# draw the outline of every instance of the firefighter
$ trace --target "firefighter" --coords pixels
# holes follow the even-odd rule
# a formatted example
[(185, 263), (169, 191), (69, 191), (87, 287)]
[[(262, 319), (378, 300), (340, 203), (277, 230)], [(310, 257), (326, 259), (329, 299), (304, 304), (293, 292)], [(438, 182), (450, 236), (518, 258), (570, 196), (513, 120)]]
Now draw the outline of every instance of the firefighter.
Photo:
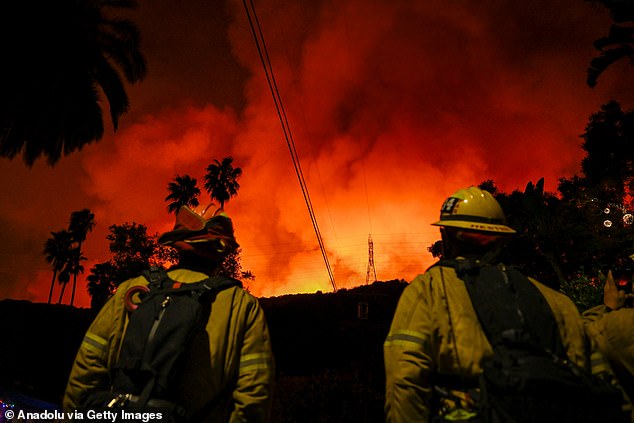
[[(385, 411), (388, 422), (468, 421), (478, 418), (477, 407), (467, 388), (477, 388), (477, 378), (482, 372), (483, 359), (493, 356), (492, 346), (481, 327), (464, 280), (459, 278), (455, 267), (445, 266), (442, 261), (422, 274), (416, 277), (404, 290), (398, 304), (384, 347), (386, 379), (386, 396)], [(443, 203), (439, 220), (431, 225), (439, 226), (442, 238), (443, 259), (460, 263), (471, 260), (477, 263), (488, 263), (502, 266), (496, 259), (508, 238), (516, 231), (507, 226), (504, 214), (497, 200), (488, 192), (474, 186), (456, 192)], [(529, 278), (530, 284), (537, 286), (538, 295), (542, 295), (554, 315), (553, 332), (559, 331), (567, 359), (586, 369), (590, 361), (581, 318), (575, 306), (567, 297)]]
[[(265, 422), (269, 420), (274, 369), (268, 329), (263, 312), (256, 298), (237, 285), (217, 293), (211, 305), (205, 328), (206, 335), (190, 353), (176, 383), (178, 395), (173, 401), (187, 411), (190, 421), (203, 422)], [(148, 282), (145, 277), (137, 277), (121, 284), (114, 295), (104, 306), (86, 333), (71, 371), (63, 402), (65, 409), (72, 409), (84, 406), (91, 394), (109, 389), (113, 369), (116, 364), (126, 326), (129, 320), (129, 299), (125, 296), (133, 287), (146, 286)], [(166, 272), (171, 279), (184, 283), (198, 282), (216, 273), (228, 253), (237, 249), (231, 219), (219, 212), (208, 220), (184, 206), (177, 212), (175, 228), (159, 237), (159, 243), (172, 246), (179, 251), (179, 264)]]
[[(625, 409), (630, 413), (632, 423), (634, 423), (634, 410), (632, 406), (632, 399), (634, 399), (634, 308), (632, 308), (632, 301), (634, 294), (632, 287), (632, 273), (618, 277), (618, 285), (611, 270), (608, 273), (604, 287), (604, 304), (592, 308), (584, 312), (583, 316), (586, 330), (590, 338), (596, 343), (598, 348), (608, 360), (614, 373), (625, 393), (626, 397)], [(622, 285), (623, 289), (618, 288)]]

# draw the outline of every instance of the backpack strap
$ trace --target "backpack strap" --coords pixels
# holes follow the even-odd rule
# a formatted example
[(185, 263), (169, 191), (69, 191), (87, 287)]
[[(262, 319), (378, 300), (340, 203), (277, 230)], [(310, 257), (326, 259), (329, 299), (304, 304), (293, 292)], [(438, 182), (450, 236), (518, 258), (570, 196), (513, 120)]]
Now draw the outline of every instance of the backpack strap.
[(198, 282), (182, 282), (171, 279), (165, 270), (155, 267), (153, 267), (148, 270), (145, 270), (142, 274), (149, 282), (150, 293), (147, 295), (163, 295), (178, 292), (192, 291), (194, 295), (201, 295), (207, 293), (219, 292), (225, 289), (235, 286), (243, 287), (242, 282), (233, 278), (222, 276), (211, 276)]
[(565, 358), (565, 351), (554, 315), (546, 300), (537, 287), (524, 275), (514, 268), (508, 268), (502, 264), (495, 265), (483, 264), (468, 260), (441, 260), (437, 265), (455, 268), (459, 278), (463, 280), (479, 321), (487, 338), (493, 347), (503, 344), (512, 344), (540, 350)]
[(209, 291), (218, 292), (231, 287), (235, 286), (242, 287), (241, 281), (232, 278), (221, 276), (215, 276), (209, 278), (202, 282), (205, 288)]

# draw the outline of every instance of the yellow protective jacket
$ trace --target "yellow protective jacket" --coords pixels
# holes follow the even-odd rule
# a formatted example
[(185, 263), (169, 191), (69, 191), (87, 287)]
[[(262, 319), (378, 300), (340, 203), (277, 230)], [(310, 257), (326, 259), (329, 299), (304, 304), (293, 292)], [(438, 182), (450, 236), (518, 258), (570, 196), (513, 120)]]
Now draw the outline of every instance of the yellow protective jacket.
[[(432, 379), (436, 374), (474, 377), (482, 372), (480, 365), (482, 358), (493, 355), (493, 350), (482, 329), (463, 281), (457, 277), (455, 270), (450, 267), (434, 266), (422, 275), (417, 276), (403, 292), (399, 301), (390, 330), (384, 345), (384, 355), (386, 375), (386, 397), (385, 410), (388, 423), (409, 422), (427, 422), (431, 419), (430, 404), (432, 392)], [(589, 366), (590, 360), (582, 321), (574, 304), (565, 296), (529, 278), (544, 296), (553, 311), (565, 349), (570, 360), (583, 367)]]
[(634, 398), (634, 308), (622, 308), (611, 311), (603, 304), (583, 312), (583, 318), (588, 336), (596, 343), (598, 348), (609, 362), (614, 373), (627, 396), (625, 408), (630, 412), (632, 422), (634, 423), (634, 411), (631, 403)]
[[(188, 359), (178, 383), (179, 398), (175, 400), (193, 415), (202, 415), (200, 422), (265, 422), (269, 420), (271, 401), (271, 393), (274, 376), (274, 366), (268, 330), (263, 312), (255, 298), (240, 287), (232, 287), (219, 292), (213, 302), (206, 328), (209, 347), (194, 348), (194, 353)], [(104, 306), (86, 333), (71, 371), (64, 398), (63, 405), (68, 409), (79, 407), (88, 395), (98, 390), (107, 390), (110, 383), (111, 371), (117, 360), (119, 350), (128, 320), (128, 313), (125, 307), (125, 294), (132, 286), (149, 284), (145, 277), (140, 277), (126, 281), (120, 285), (115, 294)], [(201, 281), (206, 278), (205, 274), (184, 269), (168, 271), (170, 278), (184, 283)]]

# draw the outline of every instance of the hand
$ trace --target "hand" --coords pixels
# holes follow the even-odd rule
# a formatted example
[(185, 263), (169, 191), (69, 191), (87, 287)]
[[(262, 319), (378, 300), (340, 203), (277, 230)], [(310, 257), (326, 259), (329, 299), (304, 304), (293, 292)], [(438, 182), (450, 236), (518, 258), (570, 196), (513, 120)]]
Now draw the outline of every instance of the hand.
[(612, 274), (611, 269), (608, 273), (604, 287), (604, 304), (608, 307), (613, 310), (617, 310), (622, 307), (625, 303), (627, 296), (624, 291), (618, 290)]

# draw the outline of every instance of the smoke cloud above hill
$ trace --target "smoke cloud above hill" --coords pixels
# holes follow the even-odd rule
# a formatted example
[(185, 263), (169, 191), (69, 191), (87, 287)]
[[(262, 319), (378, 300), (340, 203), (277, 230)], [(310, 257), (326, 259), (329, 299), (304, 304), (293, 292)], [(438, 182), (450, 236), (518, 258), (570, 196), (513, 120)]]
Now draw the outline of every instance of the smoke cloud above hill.
[[(496, 0), (481, 3), (402, 0), (289, 2), (276, 0), (255, 5), (307, 185), (338, 287), (351, 287), (365, 283), (368, 260), (368, 237), (371, 233), (378, 279), (412, 278), (434, 260), (426, 250), (439, 236), (433, 222), (445, 197), (458, 189), (492, 178), (502, 191), (522, 190), (527, 183), (545, 177), (547, 190), (555, 191), (558, 179), (578, 173), (583, 154), (580, 137), (590, 114), (613, 97), (631, 108), (631, 98), (623, 97), (627, 68), (617, 66), (602, 77), (594, 90), (585, 86), (585, 68), (595, 53), (591, 42), (608, 31), (608, 14), (579, 1), (518, 3)], [(0, 260), (6, 264), (1, 274), (7, 297), (46, 301), (51, 275), (40, 251), (50, 232), (64, 228), (71, 211), (87, 207), (95, 213), (97, 226), (86, 242), (86, 269), (108, 258), (106, 236), (108, 225), (134, 221), (147, 225), (151, 233), (170, 230), (174, 219), (166, 210), (167, 183), (179, 173), (198, 178), (200, 189), (207, 164), (230, 155), (243, 170), (239, 194), (224, 207), (233, 220), (244, 266), (257, 277), (248, 287), (258, 297), (332, 289), (242, 3), (230, 0), (223, 7), (199, 0), (175, 9), (170, 1), (142, 1), (136, 17), (142, 32), (150, 75), (140, 84), (130, 88), (132, 112), (122, 120), (120, 130), (52, 168), (39, 164), (28, 170), (19, 162), (0, 161), (3, 198), (12, 199), (0, 206), (0, 224), (9, 240), (0, 252)], [(82, 281), (79, 304), (89, 304)], [(201, 209), (209, 202), (202, 194)]]

